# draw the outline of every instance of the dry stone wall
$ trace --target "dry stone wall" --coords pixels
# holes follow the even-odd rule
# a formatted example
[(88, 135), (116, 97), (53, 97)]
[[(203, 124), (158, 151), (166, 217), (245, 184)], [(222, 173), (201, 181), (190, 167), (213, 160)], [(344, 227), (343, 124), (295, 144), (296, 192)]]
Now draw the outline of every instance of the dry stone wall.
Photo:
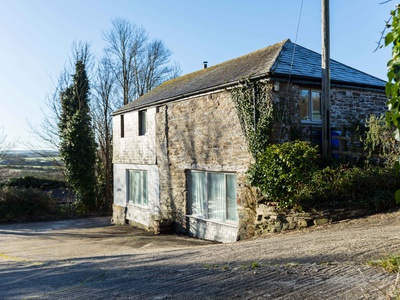
[(362, 216), (366, 216), (367, 212), (365, 209), (351, 210), (340, 209), (332, 210), (325, 210), (317, 211), (315, 210), (303, 212), (299, 212), (287, 209), (282, 210), (277, 207), (277, 203), (263, 203), (257, 205), (256, 214), (257, 218), (255, 224), (255, 235), (257, 236), (265, 233), (287, 231), (285, 230), (302, 229), (308, 227), (322, 225), (333, 222)]

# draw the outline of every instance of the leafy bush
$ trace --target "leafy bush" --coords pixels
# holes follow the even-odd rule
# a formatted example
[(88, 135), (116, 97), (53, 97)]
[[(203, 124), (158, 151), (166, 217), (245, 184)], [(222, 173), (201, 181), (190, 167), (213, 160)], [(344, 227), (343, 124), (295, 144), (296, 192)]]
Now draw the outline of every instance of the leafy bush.
[(250, 166), (248, 173), (248, 177), (252, 186), (258, 187), (266, 198), (271, 201), (279, 202), (281, 207), (287, 207), (296, 206), (301, 203), (295, 201), (295, 196), (300, 187), (308, 183), (311, 179), (314, 173), (318, 168), (318, 161), (319, 157), (317, 148), (311, 146), (310, 142), (298, 141), (290, 142), (268, 146), (264, 152), (258, 156), (256, 162)]
[(31, 176), (24, 176), (26, 177), (12, 178), (10, 179), (1, 185), (6, 186), (13, 187), (26, 188), (34, 188), (43, 190), (66, 187), (66, 183), (58, 180), (44, 179)]
[(384, 161), (391, 166), (397, 161), (400, 155), (400, 146), (398, 142), (393, 135), (394, 129), (389, 127), (386, 122), (384, 115), (379, 116), (371, 115), (366, 121), (365, 127), (367, 128), (365, 137), (363, 140), (364, 145), (370, 159), (374, 156), (375, 158), (379, 158), (379, 160)]
[(51, 216), (54, 217), (57, 213), (57, 205), (46, 193), (36, 189), (30, 189), (10, 187), (6, 187), (0, 190), (0, 222), (16, 221), (39, 220), (47, 219)]
[(373, 212), (377, 212), (386, 210), (395, 206), (394, 192), (399, 188), (399, 179), (393, 169), (377, 166), (369, 165), (362, 167), (343, 165), (337, 167), (327, 167), (314, 173), (311, 180), (308, 185), (303, 185), (295, 196), (297, 202), (306, 208), (363, 208)]
[(33, 221), (75, 217), (79, 215), (75, 203), (65, 203), (69, 198), (74, 197), (73, 192), (69, 189), (64, 181), (46, 179), (29, 176), (12, 178), (4, 182), (0, 183), (0, 222)]
[(329, 165), (319, 157), (317, 149), (306, 142), (298, 141), (269, 146), (262, 154), (257, 157), (257, 161), (251, 165), (247, 174), (251, 185), (258, 188), (268, 201), (278, 202), (281, 208), (302, 208), (306, 209), (317, 208), (333, 208), (366, 209), (371, 212), (376, 212), (386, 210), (395, 206), (395, 200), (394, 193), (400, 186), (399, 176), (392, 168), (372, 165), (358, 166), (334, 162)]

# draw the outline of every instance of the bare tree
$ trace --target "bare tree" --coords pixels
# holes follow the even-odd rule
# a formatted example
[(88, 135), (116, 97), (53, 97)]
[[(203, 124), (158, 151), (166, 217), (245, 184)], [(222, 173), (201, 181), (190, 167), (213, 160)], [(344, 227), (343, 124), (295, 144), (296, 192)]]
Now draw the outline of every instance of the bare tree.
[[(7, 136), (4, 131), (4, 127), (0, 127), (0, 162), (7, 157), (7, 156), (9, 152), (15, 145), (15, 143), (14, 142), (10, 142), (7, 140)], [(0, 165), (0, 180), (4, 180), (9, 172), (10, 171), (6, 169), (8, 168), (2, 168)]]
[(112, 181), (113, 177), (112, 160), (112, 118), (111, 114), (114, 109), (116, 109), (115, 84), (116, 80), (110, 69), (111, 68), (109, 60), (107, 58), (103, 58), (98, 65), (94, 81), (93, 88), (92, 110), (96, 140), (99, 147), (97, 155), (98, 157), (98, 163), (97, 172), (101, 182), (101, 190), (103, 202), (103, 207), (107, 210), (111, 210), (112, 196)]
[(7, 141), (7, 136), (4, 131), (4, 127), (0, 127), (0, 161), (4, 159), (4, 158), (8, 153), (14, 145), (14, 143), (10, 142)]
[(174, 65), (170, 65), (170, 58), (172, 53), (161, 40), (156, 39), (150, 42), (147, 32), (141, 27), (135, 25), (124, 19), (116, 19), (112, 21), (112, 29), (103, 33), (103, 38), (108, 44), (105, 50), (110, 63), (111, 69), (117, 81), (124, 105), (149, 91), (160, 84), (164, 81), (170, 78), (171, 74), (177, 75), (178, 68)]
[(172, 64), (166, 79), (169, 80), (174, 79), (178, 77), (182, 74), (182, 70), (179, 63), (175, 62)]

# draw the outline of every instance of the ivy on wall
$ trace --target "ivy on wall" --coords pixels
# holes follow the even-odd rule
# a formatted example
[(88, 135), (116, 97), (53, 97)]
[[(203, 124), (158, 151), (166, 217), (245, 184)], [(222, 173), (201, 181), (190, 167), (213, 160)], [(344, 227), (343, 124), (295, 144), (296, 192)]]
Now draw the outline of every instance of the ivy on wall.
[(255, 159), (258, 154), (264, 151), (266, 146), (270, 144), (273, 120), (272, 87), (267, 84), (255, 81), (246, 80), (245, 83), (232, 89), (230, 93), (235, 106), (243, 133), (246, 138), (249, 150)]

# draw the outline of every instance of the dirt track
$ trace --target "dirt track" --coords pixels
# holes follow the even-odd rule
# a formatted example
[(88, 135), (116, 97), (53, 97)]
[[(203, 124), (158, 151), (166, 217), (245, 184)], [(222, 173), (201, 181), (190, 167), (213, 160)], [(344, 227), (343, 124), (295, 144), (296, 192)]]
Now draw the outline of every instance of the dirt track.
[(226, 244), (217, 244), (176, 236), (153, 236), (128, 226), (106, 226), (109, 220), (101, 218), (64, 222), (4, 225), (0, 226), (0, 299), (216, 299), (387, 299), (394, 287), (396, 275), (386, 273), (379, 269), (368, 266), (366, 261), (391, 254), (400, 254), (400, 211), (325, 226), (313, 229), (263, 237), (255, 240)]

